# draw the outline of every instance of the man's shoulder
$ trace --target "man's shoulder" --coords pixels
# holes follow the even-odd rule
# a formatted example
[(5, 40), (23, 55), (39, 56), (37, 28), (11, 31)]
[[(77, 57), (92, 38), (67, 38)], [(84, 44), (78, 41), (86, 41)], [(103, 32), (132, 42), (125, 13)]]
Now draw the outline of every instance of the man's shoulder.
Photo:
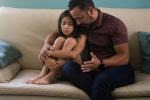
[(115, 25), (120, 24), (124, 24), (124, 22), (119, 18), (113, 15), (107, 13), (103, 13), (103, 22), (108, 23), (106, 22), (111, 23), (114, 25), (115, 23)]
[(121, 21), (122, 23), (121, 19), (113, 15), (107, 13), (103, 13), (103, 18), (109, 20), (107, 19), (114, 21)]

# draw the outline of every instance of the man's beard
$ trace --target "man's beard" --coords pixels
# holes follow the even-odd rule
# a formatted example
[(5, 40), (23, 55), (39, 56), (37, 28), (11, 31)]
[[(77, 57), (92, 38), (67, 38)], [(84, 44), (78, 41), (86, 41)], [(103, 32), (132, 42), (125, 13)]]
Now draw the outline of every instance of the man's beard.
[(92, 17), (88, 15), (87, 14), (88, 18), (88, 22), (86, 23), (80, 23), (81, 26), (86, 27), (90, 27), (93, 23)]

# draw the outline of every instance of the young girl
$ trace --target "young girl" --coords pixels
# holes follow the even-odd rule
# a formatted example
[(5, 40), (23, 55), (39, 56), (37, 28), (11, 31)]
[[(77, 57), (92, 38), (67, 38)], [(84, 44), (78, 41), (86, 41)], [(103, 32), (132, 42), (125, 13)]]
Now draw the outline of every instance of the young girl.
[[(62, 67), (66, 62), (70, 60), (71, 59), (63, 59), (62, 54), (63, 51), (67, 52), (72, 51), (77, 44), (80, 39), (81, 42), (81, 36), (82, 38), (82, 42), (83, 40), (85, 45), (86, 40), (86, 36), (84, 34), (80, 34), (78, 28), (77, 30), (77, 25), (75, 20), (72, 17), (69, 12), (69, 10), (65, 10), (60, 16), (58, 22), (58, 27), (59, 35), (55, 41), (52, 47), (44, 53), (46, 54), (45, 60), (42, 61), (44, 65), (44, 66), (40, 74), (35, 79), (29, 80), (25, 83), (32, 84), (49, 84), (55, 82), (56, 77), (59, 73), (61, 69), (61, 65)], [(75, 58), (73, 60), (80, 64), (82, 64), (82, 60), (81, 59), (80, 54), (77, 56), (72, 58)], [(72, 56), (71, 54), (69, 55)], [(73, 57), (69, 57), (71, 58)], [(84, 45), (83, 46), (84, 48)]]

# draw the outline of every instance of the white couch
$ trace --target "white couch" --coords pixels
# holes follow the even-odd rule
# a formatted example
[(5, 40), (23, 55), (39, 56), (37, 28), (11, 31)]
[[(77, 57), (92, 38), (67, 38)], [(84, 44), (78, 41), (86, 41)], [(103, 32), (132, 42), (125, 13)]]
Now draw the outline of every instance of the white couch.
[[(59, 82), (55, 84), (44, 85), (40, 85), (26, 84), (25, 81), (34, 77), (39, 74), (41, 67), (42, 67), (38, 59), (38, 54), (43, 45), (44, 39), (48, 34), (57, 30), (57, 21), (59, 14), (65, 9), (30, 9), (8, 8), (0, 8), (0, 39), (6, 40), (8, 41), (22, 52), (23, 56), (18, 62), (22, 68), (19, 72), (10, 82), (6, 83), (0, 83), (0, 100), (20, 100), (20, 99), (24, 100), (28, 99), (37, 100), (89, 100), (89, 97), (81, 90), (75, 87), (67, 82)], [(112, 14), (118, 17), (123, 20), (126, 25), (128, 29), (131, 60), (131, 62), (135, 70), (136, 74), (136, 83), (131, 85), (115, 89), (112, 94), (119, 100), (150, 100), (150, 75), (142, 73), (139, 71), (141, 67), (141, 58), (140, 51), (137, 39), (136, 32), (141, 31), (145, 31), (150, 32), (150, 9), (131, 9), (103, 8), (99, 8), (104, 12)]]

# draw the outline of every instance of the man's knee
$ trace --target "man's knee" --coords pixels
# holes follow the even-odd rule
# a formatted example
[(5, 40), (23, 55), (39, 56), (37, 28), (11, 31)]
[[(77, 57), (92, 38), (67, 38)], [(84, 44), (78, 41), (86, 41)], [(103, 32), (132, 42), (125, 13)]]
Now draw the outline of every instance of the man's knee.
[(101, 88), (99, 87), (105, 88), (109, 87), (109, 77), (106, 75), (97, 75), (94, 80), (93, 87), (91, 87), (95, 89), (96, 88)]
[(72, 74), (77, 71), (80, 70), (81, 70), (80, 67), (81, 66), (77, 63), (73, 61), (71, 61), (67, 62), (67, 63), (63, 65), (63, 70), (62, 68), (63, 73), (69, 74), (73, 73)]

